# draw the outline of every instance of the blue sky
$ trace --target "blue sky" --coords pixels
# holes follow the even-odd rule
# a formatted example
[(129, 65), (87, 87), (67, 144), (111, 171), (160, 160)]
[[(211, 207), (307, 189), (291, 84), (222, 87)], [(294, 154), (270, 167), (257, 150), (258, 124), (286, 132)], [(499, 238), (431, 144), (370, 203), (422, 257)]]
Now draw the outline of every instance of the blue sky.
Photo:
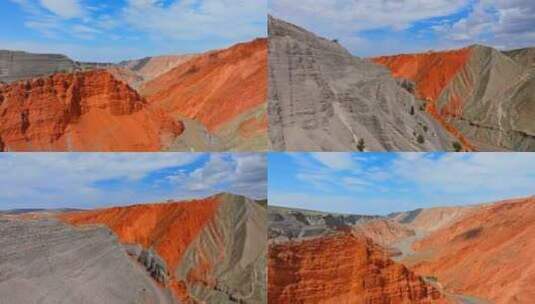
[(89, 61), (117, 61), (155, 55), (193, 53), (229, 46), (238, 42), (246, 41), (266, 35), (266, 19), (267, 3), (263, 0), (115, 0), (111, 1), (95, 0), (1, 0), (0, 5), (0, 49), (13, 49), (37, 52), (65, 54), (76, 60)]
[(215, 153), (211, 154), (197, 153), (5, 153), (0, 155), (2, 170), (0, 177), (0, 210), (24, 208), (89, 208), (136, 203), (155, 202), (171, 199), (184, 199), (204, 197), (221, 192), (228, 192), (245, 195), (252, 198), (266, 198), (267, 169), (266, 156), (262, 154), (240, 153)]
[(270, 14), (304, 27), (320, 35), (333, 39), (337, 39), (354, 54), (361, 56), (372, 56), (426, 51), (432, 49), (438, 50), (463, 47), (471, 44), (478, 43), (505, 49), (531, 46), (535, 46), (535, 1), (531, 0), (385, 0), (378, 1), (357, 0), (269, 0), (268, 9)]
[(363, 214), (387, 214), (393, 212), (440, 206), (490, 202), (502, 199), (535, 195), (535, 154), (531, 153), (271, 153), (268, 157), (268, 197), (270, 205), (274, 205), (342, 213)]

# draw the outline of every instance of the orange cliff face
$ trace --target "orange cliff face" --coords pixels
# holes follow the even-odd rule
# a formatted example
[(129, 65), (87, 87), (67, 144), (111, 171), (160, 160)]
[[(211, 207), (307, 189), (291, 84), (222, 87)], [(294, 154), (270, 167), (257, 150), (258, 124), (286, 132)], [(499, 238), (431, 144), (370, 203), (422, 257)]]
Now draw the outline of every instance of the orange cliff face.
[[(205, 53), (191, 59), (147, 83), (141, 89), (142, 94), (155, 106), (179, 115), (200, 121), (212, 133), (239, 116), (265, 103), (267, 99), (267, 39), (257, 39), (251, 42), (238, 44), (227, 49)], [(267, 129), (267, 124), (262, 123), (263, 119), (247, 123), (245, 133), (249, 134), (251, 127)]]
[(451, 115), (458, 116), (462, 110), (462, 100), (456, 96), (452, 97), (449, 103), (439, 112), (436, 106), (436, 102), (442, 92), (467, 63), (471, 55), (471, 48), (462, 48), (464, 49), (440, 52), (432, 52), (416, 54), (405, 54), (372, 58), (373, 61), (386, 67), (391, 70), (393, 77), (399, 77), (408, 79), (414, 82), (416, 86), (416, 90), (415, 94), (419, 98), (427, 101), (426, 111), (438, 121), (447, 130), (460, 141), (465, 150), (471, 151), (475, 149), (469, 142), (454, 126), (447, 122), (444, 116)]
[(48, 150), (53, 151), (153, 151), (160, 150), (165, 140), (170, 140), (183, 132), (182, 123), (173, 121), (161, 111), (148, 110), (146, 101), (127, 85), (117, 80), (104, 69), (68, 74), (59, 73), (46, 77), (0, 85), (0, 149), (11, 151), (23, 150), (28, 151)]
[(293, 241), (270, 245), (269, 249), (268, 272), (268, 303), (334, 303), (338, 304), (349, 303), (445, 303), (440, 293), (402, 265), (394, 262), (388, 258), (388, 254), (370, 240), (366, 238), (346, 233), (300, 241)]
[(183, 301), (188, 301), (189, 297), (184, 283), (175, 279), (173, 273), (179, 265), (184, 254), (190, 244), (213, 218), (221, 202), (221, 198), (215, 197), (205, 199), (172, 203), (139, 205), (124, 207), (118, 207), (84, 212), (66, 213), (59, 216), (61, 220), (74, 225), (103, 224), (109, 227), (118, 237), (123, 244), (137, 244), (146, 249), (153, 248), (158, 255), (165, 260), (170, 276), (169, 285), (177, 298)]
[(443, 284), (446, 289), (455, 293), (483, 298), (498, 304), (504, 303), (532, 303), (535, 298), (535, 266), (533, 254), (535, 246), (535, 197), (506, 201), (490, 205), (484, 205), (477, 210), (469, 213), (453, 224), (432, 233), (422, 240), (413, 245), (416, 252), (428, 257), (418, 262), (413, 260), (411, 269), (420, 274), (434, 276)]
[(463, 49), (441, 52), (432, 52), (416, 54), (406, 54), (391, 56), (387, 56), (372, 58), (373, 61), (383, 65), (390, 69), (394, 77), (402, 77), (414, 81), (416, 85), (416, 96), (422, 99), (436, 101), (443, 90), (466, 63), (470, 57), (471, 53), (471, 48), (463, 48)]

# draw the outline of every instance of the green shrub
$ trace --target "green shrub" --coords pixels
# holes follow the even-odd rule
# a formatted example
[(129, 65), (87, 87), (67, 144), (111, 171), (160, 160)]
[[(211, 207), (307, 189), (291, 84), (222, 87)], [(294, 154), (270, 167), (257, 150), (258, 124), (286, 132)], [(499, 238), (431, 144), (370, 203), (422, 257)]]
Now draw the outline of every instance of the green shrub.
[(425, 137), (424, 139), (423, 135), (419, 134), (417, 137), (417, 141), (419, 144), (423, 144), (425, 141)]
[(363, 152), (365, 148), (365, 143), (363, 138), (359, 139), (358, 142), (357, 147), (358, 151)]

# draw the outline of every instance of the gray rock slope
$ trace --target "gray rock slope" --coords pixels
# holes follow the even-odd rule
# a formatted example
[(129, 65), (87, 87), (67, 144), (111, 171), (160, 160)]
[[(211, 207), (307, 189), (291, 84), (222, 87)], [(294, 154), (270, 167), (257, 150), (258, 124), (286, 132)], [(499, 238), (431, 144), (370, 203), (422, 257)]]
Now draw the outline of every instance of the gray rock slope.
[(456, 128), (483, 151), (509, 150), (516, 151), (535, 151), (535, 70), (533, 66), (533, 49), (516, 50), (504, 53), (489, 47), (477, 45), (472, 48), (472, 54), (468, 62), (442, 92), (437, 102), (440, 107), (445, 107), (453, 97), (462, 97), (463, 103), (462, 113), (450, 119)]
[(273, 150), (292, 150), (335, 151), (357, 150), (378, 151), (390, 150), (397, 151), (449, 150), (453, 141), (445, 130), (425, 113), (419, 110), (420, 104), (410, 93), (398, 85), (387, 69), (368, 60), (355, 57), (337, 43), (317, 36), (292, 24), (270, 17), (268, 22), (269, 44), (269, 134)]
[(30, 78), (62, 71), (71, 72), (77, 68), (77, 64), (66, 56), (58, 54), (36, 54), (19, 51), (0, 50), (0, 81), (8, 83), (17, 80)]
[(180, 265), (176, 271), (177, 278), (186, 279), (190, 270), (200, 267), (205, 260), (214, 266), (209, 277), (214, 281), (215, 285), (200, 281), (186, 280), (187, 288), (198, 303), (245, 303), (256, 304), (267, 303), (266, 257), (267, 253), (267, 224), (266, 207), (250, 199), (240, 196), (226, 193), (221, 195), (223, 200), (213, 220), (206, 226), (195, 241), (190, 244)]
[(531, 47), (532, 48), (525, 48), (506, 51), (502, 52), (504, 54), (508, 56), (520, 64), (525, 67), (534, 68), (535, 68), (535, 48)]
[(173, 303), (171, 295), (158, 286), (141, 265), (129, 258), (113, 234), (105, 228), (90, 228), (79, 230), (53, 220), (0, 220), (0, 304), (24, 303), (29, 304), (91, 303), (108, 304), (158, 304)]
[(381, 219), (381, 216), (354, 215), (329, 213), (291, 208), (277, 207), (271, 205), (268, 209), (268, 238), (270, 241), (281, 242), (294, 239), (310, 238), (330, 234), (340, 229), (365, 223), (372, 220)]

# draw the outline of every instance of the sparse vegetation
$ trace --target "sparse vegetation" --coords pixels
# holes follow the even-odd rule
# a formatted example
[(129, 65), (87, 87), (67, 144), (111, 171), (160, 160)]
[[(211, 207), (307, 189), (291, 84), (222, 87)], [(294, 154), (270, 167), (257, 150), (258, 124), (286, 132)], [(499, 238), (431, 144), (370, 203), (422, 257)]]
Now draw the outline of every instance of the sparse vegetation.
[(423, 125), (422, 127), (425, 133), (426, 131), (426, 134), (428, 130), (428, 126), (427, 125)]
[(425, 111), (425, 104), (421, 104), (419, 108), (420, 111)]
[(424, 139), (423, 135), (419, 134), (417, 137), (417, 141), (419, 144), (423, 144), (425, 141), (425, 137)]
[(359, 139), (358, 142), (357, 147), (358, 151), (363, 152), (365, 148), (365, 143), (363, 138)]
[(452, 144), (455, 151), (456, 152), (461, 152), (462, 150), (462, 145), (458, 142), (453, 142), (453, 144)]
[(414, 106), (411, 106), (410, 111), (410, 115), (414, 115), (415, 113)]

